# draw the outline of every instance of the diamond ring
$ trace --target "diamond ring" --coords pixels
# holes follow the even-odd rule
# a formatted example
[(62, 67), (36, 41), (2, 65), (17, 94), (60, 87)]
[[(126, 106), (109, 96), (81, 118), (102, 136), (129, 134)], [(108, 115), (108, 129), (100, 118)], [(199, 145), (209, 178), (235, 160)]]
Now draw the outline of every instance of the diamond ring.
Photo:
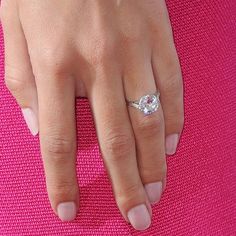
[(159, 108), (160, 104), (160, 98), (159, 100), (160, 95), (159, 91), (157, 91), (153, 94), (149, 94), (142, 96), (139, 100), (133, 101), (127, 101), (127, 105), (138, 109), (144, 113), (146, 115), (148, 115), (154, 112)]

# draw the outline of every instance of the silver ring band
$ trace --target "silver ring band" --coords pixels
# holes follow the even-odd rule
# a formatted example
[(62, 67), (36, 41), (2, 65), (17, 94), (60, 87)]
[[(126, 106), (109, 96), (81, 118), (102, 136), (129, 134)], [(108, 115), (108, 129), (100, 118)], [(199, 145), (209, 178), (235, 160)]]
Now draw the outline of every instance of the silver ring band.
[(143, 96), (138, 100), (132, 101), (128, 101), (127, 99), (127, 105), (135, 108), (140, 110), (141, 111), (146, 115), (148, 115), (154, 112), (159, 108), (160, 104), (160, 93), (161, 92), (157, 91), (153, 94), (148, 94)]

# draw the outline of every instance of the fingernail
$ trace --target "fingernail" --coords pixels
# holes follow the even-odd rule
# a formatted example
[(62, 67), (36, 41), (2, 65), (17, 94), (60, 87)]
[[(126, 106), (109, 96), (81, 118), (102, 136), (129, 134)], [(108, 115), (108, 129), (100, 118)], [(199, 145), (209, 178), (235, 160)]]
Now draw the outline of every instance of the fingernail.
[(76, 217), (77, 211), (76, 204), (73, 202), (62, 202), (64, 203), (60, 203), (57, 208), (58, 217), (64, 222), (65, 221), (71, 221), (75, 219)]
[(166, 154), (169, 155), (173, 155), (176, 151), (178, 142), (179, 136), (178, 134), (170, 134), (172, 135), (168, 135), (166, 138)]
[(144, 230), (148, 228), (150, 226), (151, 222), (151, 218), (148, 211), (147, 207), (143, 204), (142, 204), (135, 207), (130, 210), (129, 211), (127, 215), (130, 222), (133, 227), (137, 230)]
[(153, 203), (158, 203), (160, 201), (162, 193), (162, 182), (157, 182), (153, 183), (150, 183), (145, 185), (145, 189), (149, 199), (150, 203), (155, 204)]
[(23, 116), (30, 131), (32, 135), (36, 136), (37, 135), (39, 130), (38, 127), (38, 121), (36, 116), (32, 110), (33, 109), (27, 108), (23, 108), (25, 109), (22, 109)]

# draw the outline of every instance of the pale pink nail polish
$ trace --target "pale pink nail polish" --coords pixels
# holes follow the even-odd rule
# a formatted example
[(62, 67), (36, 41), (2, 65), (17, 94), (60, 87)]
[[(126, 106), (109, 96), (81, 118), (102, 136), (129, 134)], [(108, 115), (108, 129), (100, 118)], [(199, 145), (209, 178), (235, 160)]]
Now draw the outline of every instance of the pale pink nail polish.
[(133, 227), (137, 230), (144, 230), (148, 228), (150, 226), (151, 222), (151, 218), (147, 208), (145, 204), (141, 204), (141, 205), (136, 206), (130, 210), (129, 211), (127, 215), (129, 221)]
[(179, 139), (179, 135), (177, 134), (170, 134), (172, 135), (168, 135), (166, 138), (166, 154), (169, 155), (173, 155), (176, 151)]
[(22, 108), (22, 113), (28, 127), (32, 135), (36, 136), (37, 135), (39, 131), (38, 124), (38, 120), (32, 109), (28, 108), (24, 108), (23, 110)]
[(71, 221), (75, 219), (76, 217), (77, 211), (76, 204), (73, 202), (62, 202), (64, 203), (60, 203), (57, 208), (57, 212), (58, 216), (63, 222), (66, 221)]
[(147, 184), (144, 186), (149, 199), (150, 203), (155, 204), (153, 203), (158, 203), (160, 201), (162, 193), (162, 182), (153, 182), (155, 183), (151, 183)]

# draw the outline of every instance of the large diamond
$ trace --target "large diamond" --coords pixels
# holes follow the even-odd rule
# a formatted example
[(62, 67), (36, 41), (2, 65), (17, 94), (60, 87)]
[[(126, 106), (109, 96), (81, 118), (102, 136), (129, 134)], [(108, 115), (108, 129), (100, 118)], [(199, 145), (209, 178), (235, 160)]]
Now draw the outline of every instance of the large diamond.
[(139, 109), (146, 115), (148, 115), (154, 112), (158, 109), (159, 105), (159, 98), (158, 100), (157, 96), (153, 95), (146, 95), (142, 97), (141, 98), (139, 102)]

